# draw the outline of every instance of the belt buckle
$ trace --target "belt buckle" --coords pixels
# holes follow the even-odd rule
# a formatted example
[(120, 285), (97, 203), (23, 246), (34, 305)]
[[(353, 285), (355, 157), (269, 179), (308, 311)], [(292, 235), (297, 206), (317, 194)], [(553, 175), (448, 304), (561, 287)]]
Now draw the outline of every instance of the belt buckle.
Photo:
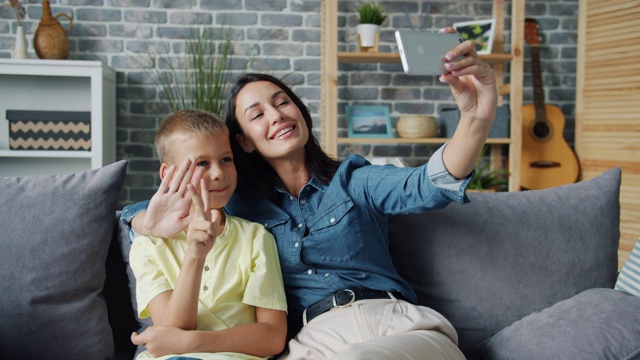
[(355, 292), (349, 289), (345, 289), (340, 291), (341, 292), (347, 292), (351, 297), (350, 301), (346, 304), (340, 305), (337, 303), (336, 294), (338, 293), (333, 294), (332, 297), (333, 302), (333, 306), (332, 310), (338, 308), (345, 308), (350, 306), (354, 303), (356, 299)]

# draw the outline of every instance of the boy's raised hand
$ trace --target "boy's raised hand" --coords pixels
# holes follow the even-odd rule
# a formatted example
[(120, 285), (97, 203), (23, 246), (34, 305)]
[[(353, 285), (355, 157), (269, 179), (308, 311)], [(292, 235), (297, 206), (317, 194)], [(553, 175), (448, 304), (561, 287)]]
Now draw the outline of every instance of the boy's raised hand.
[(161, 237), (170, 238), (187, 227), (193, 217), (190, 213), (192, 201), (187, 192), (189, 184), (197, 184), (203, 173), (203, 168), (196, 166), (196, 162), (189, 158), (181, 163), (179, 169), (175, 164), (169, 167), (157, 191), (151, 199), (145, 215), (143, 224), (144, 230), (144, 234)]
[(204, 179), (200, 179), (200, 193), (198, 193), (192, 184), (188, 184), (188, 189), (193, 205), (192, 220), (188, 227), (187, 234), (188, 249), (194, 257), (204, 259), (214, 245), (218, 232), (221, 220), (221, 215), (219, 210), (215, 209), (210, 209), (209, 200), (209, 193)]

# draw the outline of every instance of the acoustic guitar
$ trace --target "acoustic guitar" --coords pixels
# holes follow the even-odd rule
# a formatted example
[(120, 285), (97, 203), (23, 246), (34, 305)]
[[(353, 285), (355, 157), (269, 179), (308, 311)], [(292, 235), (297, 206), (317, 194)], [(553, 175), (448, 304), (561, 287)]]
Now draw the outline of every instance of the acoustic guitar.
[(524, 189), (543, 189), (576, 182), (579, 175), (579, 164), (575, 154), (563, 137), (565, 119), (561, 110), (556, 106), (545, 104), (541, 72), (541, 65), (539, 51), (538, 23), (535, 19), (527, 18), (525, 22), (525, 39), (530, 46), (532, 75), (533, 79), (534, 103), (523, 106), (522, 117), (523, 129), (521, 167), (521, 184)]

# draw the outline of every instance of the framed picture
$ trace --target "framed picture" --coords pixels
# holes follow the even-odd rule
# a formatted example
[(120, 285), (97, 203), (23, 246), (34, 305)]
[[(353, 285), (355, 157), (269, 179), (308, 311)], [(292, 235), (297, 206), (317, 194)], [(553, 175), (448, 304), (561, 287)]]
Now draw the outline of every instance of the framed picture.
[(495, 19), (489, 19), (487, 20), (480, 20), (454, 23), (453, 26), (458, 32), (463, 40), (472, 40), (475, 46), (475, 48), (478, 54), (491, 54), (494, 37)]
[(367, 138), (392, 138), (392, 127), (390, 117), (389, 108), (385, 106), (346, 106), (346, 112), (349, 137), (358, 138), (356, 137)]

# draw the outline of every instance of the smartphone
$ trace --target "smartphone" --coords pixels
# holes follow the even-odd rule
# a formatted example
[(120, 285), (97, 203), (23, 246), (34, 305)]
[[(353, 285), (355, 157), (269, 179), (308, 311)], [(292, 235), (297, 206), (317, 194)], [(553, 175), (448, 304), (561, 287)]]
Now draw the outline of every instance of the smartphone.
[(427, 31), (405, 30), (396, 30), (395, 35), (404, 72), (410, 75), (429, 75), (438, 76), (446, 72), (443, 66), (445, 62), (444, 57), (448, 51), (463, 41), (457, 33), (442, 33)]

